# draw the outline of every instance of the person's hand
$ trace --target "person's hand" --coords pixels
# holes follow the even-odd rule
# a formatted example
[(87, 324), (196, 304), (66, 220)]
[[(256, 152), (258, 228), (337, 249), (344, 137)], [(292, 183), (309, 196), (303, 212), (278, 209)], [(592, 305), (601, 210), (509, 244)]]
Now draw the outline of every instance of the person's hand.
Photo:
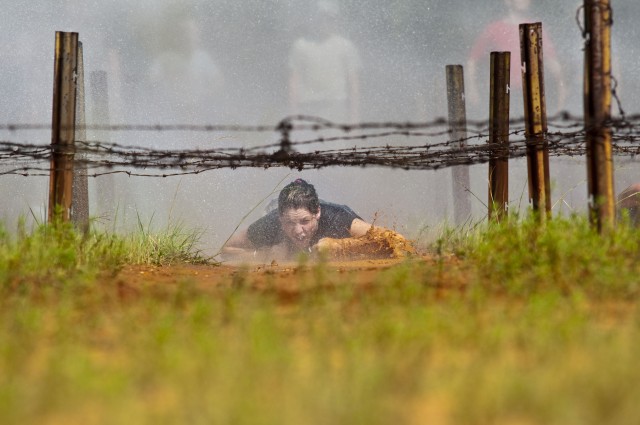
[(316, 244), (312, 246), (311, 251), (316, 253), (330, 251), (331, 247), (335, 245), (334, 241), (330, 238), (321, 238)]
[(327, 255), (331, 256), (331, 254), (336, 252), (340, 250), (341, 245), (339, 241), (335, 239), (331, 238), (321, 238), (311, 249), (312, 253), (318, 255)]

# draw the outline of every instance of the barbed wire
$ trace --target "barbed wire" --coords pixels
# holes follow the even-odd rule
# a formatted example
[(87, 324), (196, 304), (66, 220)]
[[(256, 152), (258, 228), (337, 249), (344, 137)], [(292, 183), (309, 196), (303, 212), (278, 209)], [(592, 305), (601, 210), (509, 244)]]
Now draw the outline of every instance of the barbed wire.
[[(49, 162), (54, 154), (73, 155), (75, 162), (85, 168), (88, 176), (95, 177), (110, 174), (125, 174), (131, 176), (166, 177), (201, 173), (214, 169), (256, 167), (260, 168), (287, 167), (300, 170), (321, 168), (333, 166), (382, 167), (412, 170), (432, 170), (459, 165), (470, 165), (488, 162), (492, 158), (518, 158), (526, 155), (528, 149), (537, 149), (546, 144), (552, 157), (572, 157), (585, 155), (585, 139), (587, 131), (581, 118), (562, 111), (548, 120), (549, 131), (545, 133), (541, 143), (535, 145), (527, 141), (522, 118), (512, 120), (508, 146), (489, 143), (488, 121), (470, 121), (467, 126), (470, 136), (449, 141), (450, 130), (448, 121), (440, 118), (429, 122), (369, 122), (354, 124), (339, 124), (315, 117), (303, 116), (287, 117), (275, 126), (183, 125), (140, 125), (86, 126), (89, 131), (202, 132), (271, 133), (274, 139), (254, 146), (242, 139), (233, 140), (234, 147), (219, 146), (207, 149), (162, 149), (100, 141), (80, 140), (72, 147), (54, 146), (31, 142), (0, 141), (0, 175), (48, 176), (50, 172)], [(640, 154), (640, 114), (632, 114), (606, 123), (611, 130), (613, 153), (620, 156), (633, 157)], [(25, 130), (47, 130), (50, 126), (27, 124), (3, 124), (0, 128), (13, 133)], [(171, 138), (171, 146), (189, 146), (189, 139)], [(154, 140), (145, 135), (144, 143)], [(373, 145), (370, 141), (385, 142)], [(322, 148), (313, 149), (314, 143)]]
[[(450, 125), (448, 119), (444, 117), (438, 117), (430, 121), (416, 122), (378, 121), (374, 122), (348, 123), (338, 123), (314, 116), (302, 115), (293, 115), (285, 118), (275, 125), (197, 124), (91, 124), (74, 126), (76, 130), (81, 130), (101, 132), (202, 132), (208, 133), (217, 132), (256, 133), (283, 132), (283, 127), (290, 126), (290, 130), (301, 131), (317, 131), (331, 129), (339, 130), (347, 133), (358, 130), (386, 129), (407, 130), (425, 129)], [(51, 123), (0, 123), (0, 131), (7, 131), (14, 133), (29, 131), (51, 131)], [(561, 111), (547, 119), (550, 126), (573, 126), (578, 127), (583, 126), (583, 118), (566, 111)], [(488, 120), (475, 120), (467, 119), (465, 123), (468, 131), (477, 131), (486, 130), (489, 124)], [(521, 126), (526, 122), (524, 117), (511, 118), (509, 122), (511, 126)], [(628, 116), (631, 121), (640, 119), (640, 113)], [(625, 121), (621, 119), (613, 119), (612, 124)]]

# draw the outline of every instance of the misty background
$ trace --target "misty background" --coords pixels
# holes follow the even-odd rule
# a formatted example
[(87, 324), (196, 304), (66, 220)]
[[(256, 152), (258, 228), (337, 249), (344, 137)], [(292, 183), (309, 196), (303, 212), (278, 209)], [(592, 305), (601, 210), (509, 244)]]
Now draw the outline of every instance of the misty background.
[[(319, 21), (317, 0), (193, 0), (17, 1), (1, 0), (0, 19), (3, 36), (0, 63), (0, 109), (3, 123), (50, 123), (51, 115), (55, 31), (75, 31), (83, 44), (87, 124), (103, 124), (93, 105), (108, 97), (109, 124), (211, 124), (274, 125), (293, 112), (289, 103), (290, 54), (295, 41), (310, 34)], [(256, 207), (240, 226), (245, 227), (261, 215), (279, 188), (300, 176), (315, 185), (321, 199), (349, 205), (366, 220), (398, 230), (409, 237), (421, 237), (453, 217), (451, 170), (409, 171), (380, 168), (330, 168), (300, 172), (286, 168), (217, 170), (198, 175), (164, 178), (108, 176), (90, 179), (90, 213), (101, 227), (119, 229), (134, 229), (139, 218), (157, 228), (178, 220), (203, 230), (202, 249), (213, 255), (249, 211)], [(487, 24), (505, 14), (504, 0), (465, 1), (461, 0), (344, 0), (335, 2), (334, 30), (354, 45), (358, 55), (360, 121), (429, 121), (447, 115), (445, 65), (466, 63), (475, 40)], [(532, 0), (529, 13), (533, 22), (540, 20), (561, 65), (568, 97), (560, 108), (582, 116), (583, 40), (575, 15), (583, 2), (571, 0)], [(638, 0), (612, 0), (613, 15), (612, 40), (613, 64), (620, 100), (626, 112), (637, 112), (640, 32), (636, 23), (640, 16)], [(182, 149), (253, 146), (276, 142), (278, 133), (88, 132), (87, 139), (162, 149)], [(31, 221), (45, 221), (49, 177), (0, 176), (0, 217), (10, 229), (20, 215)], [(584, 158), (551, 158), (552, 199), (555, 213), (585, 212), (587, 207), (586, 167)], [(527, 207), (526, 161), (521, 159), (510, 161), (510, 208), (522, 211)], [(474, 220), (486, 216), (487, 188), (487, 164), (471, 166), (471, 200)], [(467, 103), (467, 118), (488, 120), (489, 80), (477, 81), (481, 98), (475, 104)], [(1, 140), (50, 144), (49, 131), (3, 131)], [(634, 162), (616, 164), (616, 192), (639, 179)], [(558, 111), (555, 83), (546, 71), (545, 78), (548, 116)], [(108, 88), (91, 92), (91, 73), (106, 71)], [(359, 146), (416, 143), (399, 137), (391, 140), (362, 141)], [(523, 116), (521, 100), (512, 98), (511, 118)], [(512, 52), (512, 66), (518, 66), (520, 52)], [(480, 68), (488, 70), (488, 53)], [(308, 134), (297, 134), (297, 139), (313, 138)], [(619, 113), (614, 100), (613, 114)]]

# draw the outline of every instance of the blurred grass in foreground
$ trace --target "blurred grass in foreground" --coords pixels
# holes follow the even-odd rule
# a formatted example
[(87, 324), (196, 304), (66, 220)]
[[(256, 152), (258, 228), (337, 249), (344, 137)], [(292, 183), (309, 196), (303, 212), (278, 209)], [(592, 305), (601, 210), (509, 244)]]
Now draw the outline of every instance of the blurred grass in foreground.
[(120, 299), (117, 280), (103, 278), (132, 257), (126, 238), (105, 235), (82, 238), (69, 232), (41, 228), (13, 239), (5, 235), (0, 238), (0, 424), (214, 424), (383, 424), (396, 423), (469, 424), (640, 424), (640, 369), (635, 365), (640, 349), (640, 312), (637, 301), (640, 233), (623, 226), (611, 235), (599, 237), (582, 218), (556, 219), (539, 229), (534, 221), (513, 219), (509, 224), (488, 226), (469, 234), (445, 231), (433, 250), (440, 253), (431, 261), (410, 261), (384, 271), (367, 284), (358, 283), (357, 272), (339, 272), (327, 264), (299, 268), (300, 293), (292, 301), (276, 289), (257, 291), (252, 285), (253, 274), (241, 270), (207, 292), (186, 280), (173, 291), (140, 288), (135, 299)]

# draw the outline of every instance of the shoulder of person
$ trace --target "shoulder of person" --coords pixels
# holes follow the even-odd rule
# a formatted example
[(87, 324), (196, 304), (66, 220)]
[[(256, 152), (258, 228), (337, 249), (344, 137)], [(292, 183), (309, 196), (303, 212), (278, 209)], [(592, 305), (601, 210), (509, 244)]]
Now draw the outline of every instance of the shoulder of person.
[(339, 204), (322, 200), (320, 200), (319, 203), (322, 210), (327, 209), (331, 210), (340, 209), (346, 206)]
[(271, 246), (280, 242), (282, 229), (278, 217), (278, 211), (276, 210), (270, 212), (253, 222), (247, 229), (247, 237), (251, 243), (253, 243), (256, 247)]
[(259, 218), (249, 225), (249, 229), (264, 226), (269, 226), (267, 227), (275, 226), (279, 226), (278, 212), (277, 208), (270, 211), (265, 214)]
[(349, 206), (343, 204), (339, 204), (320, 200), (321, 216), (324, 215), (324, 212), (331, 214), (343, 213), (352, 214), (358, 216)]

